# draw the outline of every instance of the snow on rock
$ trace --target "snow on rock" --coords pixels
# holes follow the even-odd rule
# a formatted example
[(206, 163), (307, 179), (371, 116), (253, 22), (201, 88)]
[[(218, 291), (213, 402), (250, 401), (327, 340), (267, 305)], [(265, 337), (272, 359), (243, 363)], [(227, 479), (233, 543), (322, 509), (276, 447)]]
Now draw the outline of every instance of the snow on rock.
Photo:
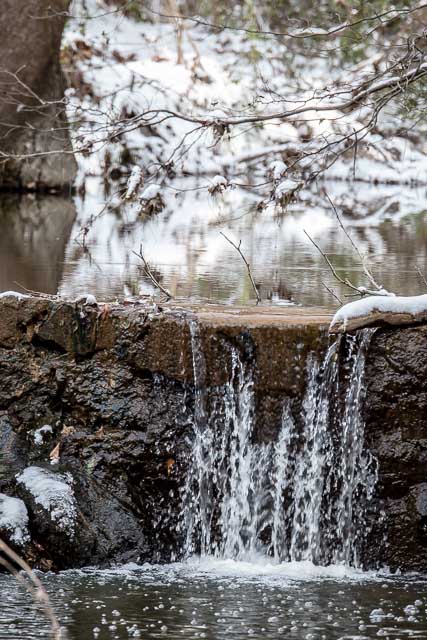
[(0, 293), (0, 298), (13, 297), (17, 298), (18, 299), (23, 299), (30, 298), (30, 296), (26, 294), (24, 294), (14, 291), (6, 291)]
[(74, 536), (75, 523), (77, 515), (76, 502), (72, 485), (73, 479), (70, 473), (63, 474), (55, 473), (39, 467), (32, 466), (27, 468), (21, 473), (16, 476), (17, 483), (24, 485), (27, 490), (33, 497), (36, 503), (40, 505), (49, 515), (51, 520), (57, 526), (59, 530), (63, 531), (70, 537)]
[(50, 433), (51, 435), (53, 431), (51, 425), (46, 424), (39, 428), (40, 429), (35, 430), (34, 435), (33, 433), (34, 443), (38, 446), (39, 446), (44, 443), (44, 438), (45, 434)]
[(17, 498), (10, 497), (4, 494), (0, 493), (0, 530), (6, 531), (9, 535), (10, 541), (20, 546), (23, 546), (30, 541), (30, 537), (28, 529), (28, 514), (27, 509), (23, 501)]
[(369, 296), (345, 305), (338, 310), (333, 318), (329, 329), (330, 333), (342, 333), (378, 323), (382, 322), (393, 325), (418, 322), (427, 321), (427, 294), (407, 297), (399, 296)]
[(73, 301), (74, 304), (78, 304), (80, 303), (91, 306), (97, 306), (97, 302), (96, 297), (92, 294), (88, 294), (86, 293), (79, 296), (75, 299)]

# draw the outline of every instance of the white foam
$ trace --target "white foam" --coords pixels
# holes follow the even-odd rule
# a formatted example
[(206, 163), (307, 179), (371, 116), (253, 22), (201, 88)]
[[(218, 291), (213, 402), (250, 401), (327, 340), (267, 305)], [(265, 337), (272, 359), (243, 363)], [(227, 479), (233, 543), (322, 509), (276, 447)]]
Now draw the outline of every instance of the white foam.
[(261, 555), (254, 555), (244, 560), (220, 559), (210, 556), (194, 556), (186, 561), (169, 563), (164, 565), (147, 563), (140, 564), (130, 563), (107, 569), (87, 568), (76, 572), (101, 574), (105, 576), (125, 576), (130, 579), (148, 579), (159, 583), (168, 581), (193, 579), (210, 580), (221, 582), (230, 580), (242, 582), (272, 582), (285, 585), (297, 582), (308, 582), (328, 580), (343, 582), (360, 582), (384, 579), (385, 572), (365, 571), (349, 567), (343, 564), (337, 564), (326, 566), (318, 566), (309, 561), (291, 562), (275, 562), (271, 559)]

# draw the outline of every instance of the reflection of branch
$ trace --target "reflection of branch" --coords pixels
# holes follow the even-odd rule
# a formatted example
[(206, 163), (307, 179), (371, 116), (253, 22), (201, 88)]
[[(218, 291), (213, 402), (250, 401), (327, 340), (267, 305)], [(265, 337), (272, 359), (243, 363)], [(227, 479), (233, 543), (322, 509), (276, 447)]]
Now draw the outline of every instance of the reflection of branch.
[(366, 276), (375, 289), (382, 292), (383, 287), (379, 285), (375, 280), (368, 266), (367, 261), (367, 256), (363, 255), (351, 237), (349, 233), (345, 227), (337, 210), (333, 202), (325, 190), (325, 194), (329, 202), (332, 207), (338, 222), (341, 228), (350, 242), (353, 248), (356, 252), (360, 259), (362, 267)]
[(169, 291), (163, 287), (159, 281), (156, 278), (151, 270), (151, 269), (143, 254), (142, 249), (142, 245), (141, 243), (139, 253), (132, 251), (132, 253), (141, 259), (144, 265), (144, 269), (146, 274), (150, 279), (155, 286), (166, 296), (168, 300), (173, 297)]
[[(0, 562), (6, 569), (12, 573), (15, 577), (29, 592), (37, 603), (41, 604), (51, 624), (51, 632), (53, 640), (61, 640), (62, 635), (60, 626), (52, 607), (50, 603), (49, 597), (43, 585), (37, 576), (26, 562), (19, 556), (0, 538), (0, 551), (7, 557), (0, 557)], [(29, 579), (30, 583), (27, 582), (14, 565), (17, 565)]]
[(418, 265), (419, 264), (415, 264), (415, 269), (420, 278), (426, 287), (427, 287), (427, 281), (425, 277), (421, 271)]
[(323, 257), (328, 265), (333, 275), (337, 281), (355, 291), (363, 297), (365, 295), (382, 295), (378, 290), (372, 291), (367, 289), (363, 287), (358, 287), (352, 284), (348, 279), (344, 279), (338, 274), (327, 256), (320, 247), (307, 232), (308, 231), (303, 230), (305, 234), (312, 243), (320, 253)]
[(250, 280), (256, 296), (257, 302), (258, 304), (261, 300), (261, 298), (258, 290), (253, 278), (249, 262), (248, 262), (240, 248), (241, 246), (241, 240), (239, 240), (239, 244), (237, 245), (229, 238), (222, 232), (219, 232), (237, 251), (241, 257), (246, 266)]

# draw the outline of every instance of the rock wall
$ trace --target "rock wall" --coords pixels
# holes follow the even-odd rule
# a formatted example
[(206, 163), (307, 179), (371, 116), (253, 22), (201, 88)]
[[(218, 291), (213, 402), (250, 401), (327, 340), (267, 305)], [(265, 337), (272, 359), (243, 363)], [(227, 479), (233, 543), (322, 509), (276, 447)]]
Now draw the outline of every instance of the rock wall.
[[(288, 398), (295, 421), (299, 420), (306, 381), (305, 371), (308, 355), (314, 353), (320, 361), (331, 339), (327, 333), (328, 317), (299, 315), (297, 310), (276, 313), (262, 309), (241, 314), (220, 309), (160, 308), (153, 306), (91, 306), (86, 304), (7, 296), (0, 298), (0, 494), (21, 499), (27, 508), (27, 521), (19, 524), (25, 531), (21, 537), (2, 521), (0, 499), (0, 533), (36, 567), (58, 569), (93, 564), (101, 565), (132, 560), (167, 561), (176, 556), (181, 546), (179, 527), (180, 496), (191, 450), (194, 394), (193, 357), (189, 320), (197, 320), (206, 367), (206, 383), (213, 398), (231, 375), (230, 345), (253, 362), (257, 428), (254, 437), (262, 443), (277, 438), (284, 398)], [(378, 480), (373, 527), (365, 557), (366, 566), (388, 565), (392, 568), (427, 570), (427, 326), (378, 330), (373, 336), (366, 365), (365, 439), (378, 461)], [(24, 482), (22, 470), (30, 468), (35, 479), (32, 487)], [(47, 502), (36, 495), (39, 487), (46, 487)], [(68, 487), (73, 487), (73, 504), (67, 503)]]
[(372, 342), (366, 366), (367, 399), (365, 405), (366, 434), (368, 445), (375, 454), (379, 462), (379, 478), (378, 493), (383, 516), (382, 521), (377, 523), (372, 542), (371, 557), (380, 555), (381, 565), (408, 570), (427, 571), (427, 326), (420, 325), (412, 327), (389, 329), (377, 329)]
[[(7, 297), (0, 299), (0, 493), (21, 498), (27, 506), (30, 543), (19, 549), (33, 565), (57, 569), (88, 564), (104, 564), (134, 560), (167, 561), (181, 549), (178, 531), (180, 496), (192, 440), (193, 381), (193, 357), (188, 319), (197, 317), (206, 364), (207, 384), (214, 390), (229, 378), (231, 370), (230, 350), (224, 346), (233, 344), (246, 357), (256, 358), (257, 367), (255, 382), (258, 424), (257, 437), (264, 440), (275, 438), (280, 425), (283, 395), (289, 396), (297, 420), (305, 381), (303, 371), (308, 353), (324, 349), (328, 340), (323, 317), (308, 324), (300, 317), (249, 315), (243, 317), (217, 313), (193, 313), (190, 309), (162, 311), (141, 306), (121, 307), (97, 307), (38, 299)], [(53, 521), (51, 515), (62, 496), (52, 496), (53, 504), (43, 507), (17, 477), (28, 466), (49, 472), (52, 480), (71, 481), (76, 499), (74, 531)], [(9, 530), (0, 531), (12, 543)]]

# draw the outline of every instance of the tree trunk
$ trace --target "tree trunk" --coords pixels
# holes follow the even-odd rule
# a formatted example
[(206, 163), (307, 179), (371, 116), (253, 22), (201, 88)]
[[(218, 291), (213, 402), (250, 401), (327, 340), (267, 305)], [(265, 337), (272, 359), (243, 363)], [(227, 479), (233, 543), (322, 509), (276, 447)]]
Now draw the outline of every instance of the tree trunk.
[(59, 58), (62, 33), (70, 0), (1, 0), (0, 21), (0, 31), (2, 35), (0, 42), (0, 189), (64, 189), (74, 181), (76, 167), (67, 127), (64, 100), (64, 87)]

